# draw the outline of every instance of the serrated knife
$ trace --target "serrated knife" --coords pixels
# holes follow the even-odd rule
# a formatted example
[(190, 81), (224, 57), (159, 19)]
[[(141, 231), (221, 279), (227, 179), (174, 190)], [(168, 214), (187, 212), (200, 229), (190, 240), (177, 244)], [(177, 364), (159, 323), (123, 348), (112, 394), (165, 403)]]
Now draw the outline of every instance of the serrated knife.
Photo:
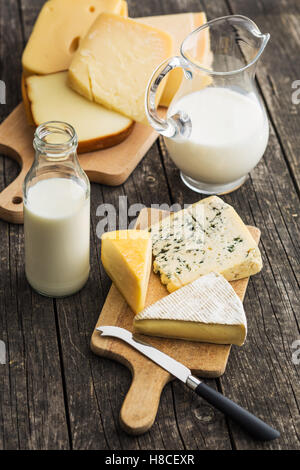
[(150, 359), (155, 363), (183, 382), (196, 393), (236, 422), (255, 438), (264, 441), (272, 440), (280, 436), (279, 432), (249, 412), (221, 394), (205, 384), (191, 374), (191, 372), (187, 367), (156, 348), (139, 339), (136, 335), (125, 329), (113, 326), (102, 326), (97, 328), (97, 331), (101, 333), (101, 336), (106, 336), (118, 338), (124, 341)]

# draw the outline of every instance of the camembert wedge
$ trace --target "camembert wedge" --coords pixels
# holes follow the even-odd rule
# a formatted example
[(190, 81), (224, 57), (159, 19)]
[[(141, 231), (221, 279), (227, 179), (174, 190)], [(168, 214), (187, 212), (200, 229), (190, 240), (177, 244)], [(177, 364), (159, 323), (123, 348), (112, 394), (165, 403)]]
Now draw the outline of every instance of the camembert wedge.
[(154, 261), (154, 272), (160, 273), (162, 283), (167, 285), (168, 292), (172, 292), (179, 288), (212, 271), (222, 274), (229, 281), (244, 278), (259, 272), (262, 267), (262, 260), (258, 246), (247, 228), (233, 208), (218, 197), (212, 196), (190, 206), (182, 211), (176, 212), (165, 218), (159, 223), (153, 225), (149, 228), (152, 237)]
[(244, 343), (247, 332), (247, 324), (243, 304), (229, 283), (220, 274), (210, 273), (185, 286), (146, 308), (134, 318), (134, 328), (136, 332), (146, 335), (220, 344), (234, 344), (240, 346)]
[(121, 231), (108, 232), (102, 235), (102, 241), (101, 258), (104, 268), (135, 314), (140, 312), (144, 308), (151, 268), (152, 256), (152, 246), (150, 234), (144, 230), (119, 230)]

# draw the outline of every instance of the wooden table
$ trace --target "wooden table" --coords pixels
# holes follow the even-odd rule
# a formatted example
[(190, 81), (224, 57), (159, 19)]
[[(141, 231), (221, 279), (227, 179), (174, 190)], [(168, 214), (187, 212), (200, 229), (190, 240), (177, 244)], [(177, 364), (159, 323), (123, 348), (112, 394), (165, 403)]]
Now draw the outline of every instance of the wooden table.
[[(264, 32), (271, 32), (271, 40), (257, 70), (258, 85), (269, 112), (271, 131), (269, 145), (264, 158), (243, 186), (225, 199), (237, 209), (246, 223), (260, 227), (262, 231), (261, 246), (264, 264), (263, 272), (251, 279), (245, 301), (249, 325), (249, 336), (244, 348), (233, 348), (225, 375), (221, 379), (206, 381), (280, 430), (282, 438), (270, 443), (257, 443), (177, 381), (166, 385), (156, 421), (149, 433), (134, 439), (119, 429), (118, 416), (122, 401), (130, 383), (130, 374), (122, 365), (93, 356), (89, 348), (90, 336), (111, 283), (101, 267), (99, 252), (100, 244), (96, 231), (100, 217), (96, 215), (97, 206), (104, 203), (111, 203), (118, 207), (118, 197), (127, 195), (129, 204), (193, 203), (199, 197), (184, 186), (168, 156), (161, 140), (156, 143), (126, 183), (120, 187), (92, 186), (91, 275), (87, 285), (78, 295), (62, 300), (44, 299), (30, 289), (24, 277), (23, 227), (0, 222), (0, 339), (6, 343), (8, 363), (0, 366), (0, 449), (300, 449), (300, 433), (300, 365), (293, 362), (293, 342), (300, 339), (300, 303), (299, 292), (300, 270), (299, 204), (300, 168), (300, 106), (292, 103), (292, 83), (300, 78), (300, 5), (298, 0), (208, 0), (204, 1), (156, 0), (138, 2), (129, 0), (130, 16), (139, 16), (205, 10), (209, 19), (233, 13), (240, 13), (253, 19)], [(0, 105), (1, 120), (5, 118), (21, 99), (20, 90), (21, 54), (43, 0), (0, 0), (0, 77), (7, 85), (7, 105)], [(0, 191), (15, 177), (18, 171), (16, 163), (0, 156)]]

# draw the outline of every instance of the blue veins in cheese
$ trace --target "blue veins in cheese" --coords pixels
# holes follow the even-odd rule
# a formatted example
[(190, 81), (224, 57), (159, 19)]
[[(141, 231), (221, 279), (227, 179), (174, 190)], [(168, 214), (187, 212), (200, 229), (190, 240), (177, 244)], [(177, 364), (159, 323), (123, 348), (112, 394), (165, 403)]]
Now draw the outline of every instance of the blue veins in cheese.
[(179, 212), (172, 213), (160, 222), (151, 226), (149, 230), (151, 234), (154, 259), (154, 272), (159, 273), (163, 284), (166, 284), (168, 291), (172, 292), (206, 274), (213, 272), (221, 274), (229, 281), (236, 280), (258, 273), (262, 267), (262, 261), (259, 249), (248, 229), (234, 209), (217, 196), (211, 196), (200, 201)]

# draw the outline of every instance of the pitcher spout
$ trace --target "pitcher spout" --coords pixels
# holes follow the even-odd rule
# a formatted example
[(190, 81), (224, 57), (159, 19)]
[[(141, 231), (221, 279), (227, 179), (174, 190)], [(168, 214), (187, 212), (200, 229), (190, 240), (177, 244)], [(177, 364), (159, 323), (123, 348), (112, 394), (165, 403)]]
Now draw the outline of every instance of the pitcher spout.
[(253, 63), (257, 62), (260, 57), (264, 51), (265, 48), (270, 38), (270, 34), (268, 33), (262, 33), (257, 26), (253, 21), (245, 17), (241, 17), (248, 21), (251, 25), (250, 31), (252, 32), (253, 38), (253, 44), (254, 48), (257, 42), (257, 50), (255, 55), (253, 59), (252, 60)]
[[(252, 20), (242, 15), (229, 15), (212, 20), (189, 34), (183, 42), (181, 48), (181, 53), (187, 63), (208, 75), (228, 75), (237, 73), (245, 70), (249, 68), (257, 62), (264, 50), (270, 38), (270, 34), (267, 33), (263, 34)], [(203, 44), (209, 44), (211, 59), (208, 64), (208, 55), (203, 55), (199, 60), (199, 51), (203, 48)]]

